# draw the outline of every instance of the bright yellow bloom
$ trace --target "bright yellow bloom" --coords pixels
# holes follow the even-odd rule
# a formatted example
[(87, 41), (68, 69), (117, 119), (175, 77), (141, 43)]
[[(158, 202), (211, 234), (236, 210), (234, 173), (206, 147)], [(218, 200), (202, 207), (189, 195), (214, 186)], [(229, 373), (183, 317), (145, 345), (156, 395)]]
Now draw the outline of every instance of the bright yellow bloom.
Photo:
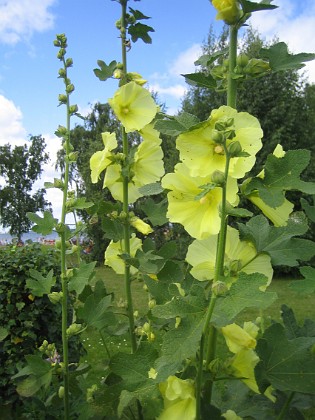
[(130, 219), (130, 223), (136, 230), (145, 235), (147, 235), (153, 232), (153, 230), (150, 225), (146, 223), (138, 217), (135, 216)]
[(90, 159), (91, 179), (92, 183), (97, 183), (100, 175), (102, 171), (106, 169), (113, 161), (109, 158), (113, 157), (111, 151), (117, 147), (117, 142), (115, 133), (104, 132), (102, 135), (102, 139), (105, 147), (102, 151), (98, 151), (93, 154)]
[(237, 23), (241, 16), (241, 11), (239, 7), (239, 4), (237, 0), (212, 0), (212, 3), (215, 8), (218, 12), (216, 18), (218, 20), (224, 20), (224, 22), (231, 25)]
[[(264, 274), (268, 278), (267, 285), (259, 287), (262, 291), (270, 284), (273, 274), (273, 270), (271, 265), (270, 258), (267, 254), (258, 254), (254, 246), (251, 242), (244, 241), (240, 241), (238, 231), (228, 225), (227, 231), (224, 270), (225, 276), (229, 278), (228, 285), (236, 281), (240, 272), (251, 274), (256, 272)], [(197, 280), (202, 281), (212, 280), (214, 276), (215, 265), (218, 235), (212, 235), (203, 240), (195, 240), (189, 247), (186, 257), (186, 261), (192, 266), (191, 273)]]
[(227, 148), (233, 142), (239, 142), (242, 148), (242, 151), (248, 153), (249, 157), (235, 157), (230, 159), (229, 172), (229, 176), (235, 178), (243, 178), (247, 172), (251, 170), (256, 160), (255, 156), (262, 146), (261, 140), (263, 133), (258, 120), (246, 112), (238, 112), (233, 108), (226, 106), (221, 106), (220, 108), (212, 111), (209, 120), (199, 124), (190, 130), (179, 135), (176, 142), (176, 146), (180, 153), (180, 157), (189, 169), (191, 176), (207, 176), (209, 172), (220, 171), (224, 173), (226, 161), (226, 157), (223, 146), (217, 143), (215, 136), (217, 132), (214, 125), (219, 122), (225, 122), (233, 117), (234, 123), (231, 128), (235, 130), (235, 137), (226, 141)]
[(117, 90), (113, 97), (108, 100), (109, 103), (117, 117), (123, 125), (127, 133), (129, 132), (138, 131), (142, 129), (153, 120), (157, 111), (157, 106), (148, 90), (138, 85), (136, 82), (133, 81), (124, 85)]
[[(159, 134), (150, 124), (141, 130), (140, 133), (144, 139), (135, 153), (133, 162), (130, 168), (130, 177), (128, 185), (128, 202), (133, 203), (143, 195), (139, 192), (139, 188), (145, 185), (159, 181), (164, 172), (163, 159), (163, 152), (161, 146), (161, 139), (159, 138)], [(107, 169), (104, 181), (104, 187), (108, 187), (113, 197), (117, 200), (123, 202), (123, 179), (121, 173), (121, 168), (120, 164), (113, 164), (107, 168)]]
[(253, 349), (248, 349), (244, 348), (238, 352), (234, 357), (231, 365), (234, 371), (234, 375), (240, 378), (246, 378), (241, 380), (253, 391), (259, 393), (258, 386), (255, 379), (254, 369), (259, 360), (259, 358)]
[[(125, 262), (121, 259), (120, 255), (125, 252), (124, 240), (122, 240), (117, 242), (111, 241), (107, 248), (105, 252), (105, 265), (109, 266), (118, 274), (124, 274), (125, 270)], [(133, 257), (135, 256), (137, 250), (142, 248), (142, 243), (140, 239), (135, 236), (133, 233), (130, 240), (130, 256)], [(135, 274), (138, 270), (134, 267), (130, 267), (131, 274)]]
[[(168, 203), (169, 201), (167, 216), (171, 222), (176, 222), (182, 224), (187, 232), (193, 237), (200, 239), (204, 239), (210, 235), (217, 234), (220, 229), (220, 221), (219, 208), (222, 198), (222, 189), (218, 187), (212, 189), (200, 199), (195, 198), (205, 190), (200, 187), (211, 182), (211, 177), (191, 177), (187, 168), (183, 163), (178, 163), (175, 168), (175, 172), (167, 174), (162, 180), (162, 184), (163, 188), (171, 190), (168, 194)], [(227, 185), (227, 200), (233, 205), (237, 205), (238, 201), (238, 187), (235, 179), (229, 178)]]
[[(271, 207), (264, 202), (260, 197), (258, 191), (253, 191), (249, 195), (245, 196), (256, 206), (260, 209), (263, 213), (276, 227), (285, 226), (287, 223), (288, 219), (294, 208), (294, 204), (285, 198), (283, 203), (279, 206), (275, 208)], [(285, 154), (284, 150), (280, 144), (278, 144), (275, 149), (273, 153), (277, 158), (282, 158)], [(264, 178), (264, 169), (256, 176), (260, 178)], [(245, 181), (244, 185), (250, 181), (250, 179)]]
[(184, 380), (180, 379), (175, 376), (169, 376), (166, 382), (160, 383), (159, 388), (164, 400), (164, 410), (158, 418), (158, 420), (194, 420), (196, 416), (196, 407), (195, 390), (193, 381), (188, 379)]
[(258, 332), (259, 328), (252, 322), (248, 322), (246, 327), (242, 328), (235, 323), (227, 325), (221, 329), (227, 345), (230, 351), (235, 354), (244, 349), (254, 349), (256, 346), (256, 339)]

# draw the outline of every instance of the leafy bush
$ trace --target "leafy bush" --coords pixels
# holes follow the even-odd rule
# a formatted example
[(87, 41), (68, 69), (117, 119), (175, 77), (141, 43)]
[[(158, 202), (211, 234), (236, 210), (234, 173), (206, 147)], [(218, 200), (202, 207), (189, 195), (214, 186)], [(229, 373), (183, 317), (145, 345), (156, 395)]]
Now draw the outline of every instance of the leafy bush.
[[(36, 348), (41, 345), (44, 339), (56, 343), (57, 348), (61, 350), (61, 335), (60, 331), (61, 317), (61, 305), (53, 305), (45, 294), (43, 297), (34, 297), (26, 285), (27, 280), (31, 269), (38, 270), (44, 277), (51, 269), (57, 278), (57, 284), (60, 273), (60, 265), (59, 256), (54, 248), (45, 247), (37, 243), (29, 243), (24, 247), (12, 246), (0, 249), (0, 334), (4, 340), (0, 342), (0, 405), (17, 402), (18, 396), (10, 377), (17, 373), (18, 367), (24, 363), (24, 356), (33, 353)], [(72, 344), (77, 348), (78, 342)]]

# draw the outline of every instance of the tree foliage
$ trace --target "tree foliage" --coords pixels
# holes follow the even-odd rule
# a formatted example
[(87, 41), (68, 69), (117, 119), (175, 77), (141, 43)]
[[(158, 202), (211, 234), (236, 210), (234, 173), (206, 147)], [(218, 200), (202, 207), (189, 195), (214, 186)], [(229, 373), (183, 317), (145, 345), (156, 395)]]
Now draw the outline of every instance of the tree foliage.
[(34, 183), (39, 179), (42, 172), (42, 165), (49, 161), (49, 156), (45, 151), (46, 144), (44, 139), (40, 136), (30, 136), (30, 145), (26, 144), (12, 148), (10, 143), (0, 147), (0, 175), (4, 178), (5, 185), (0, 188), (0, 206), (1, 224), (5, 227), (10, 227), (10, 235), (16, 235), (19, 241), (23, 233), (28, 232), (32, 224), (25, 213), (30, 212), (35, 212), (46, 209), (50, 204), (44, 198), (46, 190), (42, 188), (34, 191)]

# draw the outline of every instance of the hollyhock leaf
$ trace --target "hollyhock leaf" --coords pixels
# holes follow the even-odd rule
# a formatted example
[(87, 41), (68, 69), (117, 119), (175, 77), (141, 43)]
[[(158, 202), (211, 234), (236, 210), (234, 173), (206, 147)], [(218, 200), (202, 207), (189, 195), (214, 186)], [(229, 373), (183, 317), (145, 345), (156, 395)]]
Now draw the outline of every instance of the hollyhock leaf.
[(138, 10), (133, 9), (130, 7), (129, 6), (129, 10), (136, 19), (136, 20), (151, 19), (151, 18), (145, 15), (141, 12)]
[(228, 52), (228, 48), (223, 48), (225, 49), (216, 52), (210, 55), (208, 54), (203, 55), (197, 59), (194, 63), (196, 66), (199, 65), (203, 67), (207, 67), (220, 57), (227, 54)]
[(133, 42), (136, 42), (139, 38), (143, 40), (144, 43), (150, 44), (152, 43), (152, 39), (150, 35), (149, 36), (149, 32), (155, 32), (155, 31), (152, 27), (138, 22), (136, 24), (129, 26), (128, 31), (129, 35), (130, 35)]
[(272, 154), (269, 155), (265, 165), (264, 178), (258, 177), (252, 179), (247, 185), (245, 189), (245, 194), (250, 193), (255, 190), (257, 190), (261, 199), (268, 205), (272, 207), (279, 207), (284, 201), (284, 191), (293, 190), (297, 190), (309, 194), (315, 194), (315, 182), (306, 182), (300, 179), (300, 173), (308, 166), (310, 159), (310, 151), (306, 150), (289, 150), (283, 157), (279, 158)]
[(239, 0), (240, 4), (242, 5), (242, 9), (244, 13), (251, 13), (257, 11), (274, 9), (278, 7), (279, 6), (269, 4), (269, 2), (263, 1), (259, 3), (254, 2), (246, 0)]
[(122, 223), (117, 220), (111, 220), (110, 218), (106, 217), (102, 219), (102, 229), (104, 233), (104, 237), (112, 240), (116, 242), (124, 238), (124, 231)]
[(70, 278), (68, 285), (69, 291), (74, 291), (79, 295), (95, 274), (94, 270), (96, 263), (95, 261), (92, 262), (87, 264), (85, 263), (81, 263), (79, 268), (74, 268), (73, 271), (73, 277)]
[(153, 315), (157, 317), (166, 319), (173, 318), (177, 316), (184, 317), (191, 315), (195, 315), (202, 316), (207, 308), (207, 304), (206, 300), (204, 296), (189, 296), (185, 297), (175, 296), (172, 300), (168, 302), (163, 305), (159, 305), (155, 306), (152, 310)]
[(99, 65), (100, 69), (95, 69), (93, 70), (95, 75), (102, 81), (106, 81), (107, 79), (112, 77), (114, 72), (116, 68), (117, 63), (116, 61), (112, 61), (108, 66), (104, 61), (98, 59), (97, 64)]
[(212, 318), (212, 321), (216, 327), (222, 327), (228, 324), (245, 308), (259, 308), (264, 309), (270, 306), (273, 302), (277, 300), (277, 295), (273, 292), (264, 292), (259, 289), (266, 284), (267, 277), (259, 273), (247, 274), (240, 271), (238, 280), (232, 284), (228, 294), (222, 299), (218, 299)]
[(162, 193), (164, 190), (161, 185), (160, 183), (156, 182), (154, 183), (148, 184), (143, 186), (139, 188), (140, 193), (144, 196), (148, 196), (155, 195)]
[(113, 325), (114, 321), (114, 315), (109, 309), (111, 306), (112, 300), (112, 296), (108, 295), (99, 300), (92, 293), (85, 301), (83, 307), (78, 309), (78, 318), (83, 320), (86, 325), (89, 326), (94, 327), (101, 330), (107, 326)]
[(230, 205), (228, 205), (227, 208), (227, 214), (234, 217), (243, 218), (250, 217), (254, 214), (252, 212), (246, 209), (238, 207), (233, 207)]
[(0, 327), (0, 342), (4, 341), (7, 336), (9, 335), (9, 331), (2, 327)]
[(200, 343), (200, 337), (204, 322), (204, 316), (196, 316), (192, 318), (184, 318), (178, 327), (170, 330), (164, 334), (161, 352), (162, 356), (158, 358), (154, 364), (154, 367), (158, 373), (157, 378), (159, 382), (164, 381), (171, 375), (175, 374), (181, 367), (184, 360), (195, 355)]
[(53, 276), (53, 270), (50, 270), (46, 277), (36, 270), (32, 269), (30, 269), (29, 274), (32, 277), (26, 280), (26, 285), (31, 291), (34, 296), (41, 297), (46, 294), (50, 293), (51, 291), (52, 286), (54, 286), (56, 282), (56, 278), (54, 277)]
[(266, 218), (262, 216), (257, 216), (253, 218), (245, 225), (239, 224), (240, 235), (242, 240), (250, 240), (254, 245), (258, 252), (264, 252), (270, 255), (272, 264), (275, 265), (286, 265), (292, 267), (298, 265), (298, 260), (303, 261), (308, 261), (315, 253), (315, 243), (305, 239), (295, 238), (293, 236), (302, 235), (308, 231), (308, 225), (304, 213), (293, 213), (290, 217), (286, 226), (278, 227), (270, 226)]
[(43, 214), (43, 218), (38, 215), (34, 213), (28, 212), (26, 213), (28, 218), (34, 223), (36, 223), (36, 225), (32, 227), (32, 230), (37, 233), (39, 233), (45, 236), (50, 234), (56, 226), (59, 219), (55, 219), (50, 211), (44, 211)]
[(315, 292), (315, 269), (312, 267), (306, 266), (300, 268), (300, 272), (304, 278), (303, 280), (297, 280), (291, 283), (290, 283), (289, 287), (294, 291), (300, 293), (307, 294), (311, 294)]
[(286, 336), (285, 329), (280, 323), (275, 323), (266, 330), (262, 338), (258, 340), (256, 351), (260, 359), (255, 369), (256, 378), (260, 391), (264, 392), (267, 387), (271, 384), (274, 388), (283, 391), (299, 392), (304, 393), (315, 394), (315, 358), (310, 349), (314, 344), (314, 337), (299, 337), (289, 340)]
[(186, 74), (182, 74), (182, 75), (185, 79), (186, 83), (187, 83), (192, 86), (206, 88), (210, 89), (214, 89), (218, 86), (216, 81), (210, 74), (208, 75), (202, 72), (198, 72), (196, 73)]
[[(308, 217), (312, 222), (315, 222), (315, 205), (312, 206), (304, 199), (302, 198), (300, 201), (303, 209)], [(315, 196), (313, 196), (313, 203), (315, 204)]]
[(154, 202), (154, 200), (152, 199), (147, 199), (143, 205), (142, 208), (149, 220), (152, 224), (154, 226), (161, 226), (167, 223), (168, 221), (167, 216), (166, 218), (167, 206), (167, 200), (165, 199), (158, 203)]
[(189, 129), (193, 126), (199, 123), (199, 119), (195, 116), (186, 112), (182, 112), (181, 114), (170, 119), (159, 120), (155, 123), (155, 127), (160, 133), (172, 136), (177, 136), (181, 133)]
[(286, 331), (286, 335), (289, 340), (299, 337), (315, 337), (315, 322), (310, 319), (305, 319), (303, 325), (299, 325), (296, 320), (293, 310), (286, 305), (284, 303), (281, 307), (281, 317)]
[(315, 54), (311, 53), (288, 54), (288, 46), (284, 42), (280, 42), (275, 44), (268, 48), (262, 48), (260, 51), (260, 56), (261, 58), (269, 60), (269, 65), (273, 71), (281, 71), (291, 69), (299, 69), (305, 66), (304, 62), (309, 61), (315, 59)]

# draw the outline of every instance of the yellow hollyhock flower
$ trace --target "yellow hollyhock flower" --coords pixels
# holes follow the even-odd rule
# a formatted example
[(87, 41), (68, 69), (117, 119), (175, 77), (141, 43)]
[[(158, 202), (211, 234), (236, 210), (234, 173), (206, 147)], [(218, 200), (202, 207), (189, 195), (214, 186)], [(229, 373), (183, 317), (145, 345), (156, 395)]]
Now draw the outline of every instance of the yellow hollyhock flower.
[[(276, 227), (285, 226), (294, 208), (294, 204), (285, 198), (283, 203), (279, 207), (273, 208), (266, 204), (260, 197), (258, 191), (254, 191), (246, 196), (254, 205), (260, 209), (263, 213)], [(278, 144), (275, 149), (273, 153), (277, 158), (282, 158), (285, 154), (284, 150), (280, 144)], [(256, 176), (260, 178), (264, 178), (264, 169)], [(245, 181), (244, 185), (250, 181), (250, 179)]]
[(244, 349), (254, 349), (256, 346), (256, 339), (259, 329), (254, 323), (248, 322), (246, 327), (242, 328), (238, 325), (234, 323), (221, 328), (224, 337), (227, 345), (230, 351), (235, 354)]
[[(264, 274), (268, 279), (267, 284), (259, 288), (264, 291), (270, 283), (273, 275), (273, 270), (271, 265), (270, 258), (267, 254), (258, 254), (254, 246), (251, 242), (244, 241), (240, 241), (238, 231), (228, 225), (227, 231), (224, 270), (225, 276), (229, 278), (229, 285), (237, 280), (239, 271), (249, 274), (255, 273), (255, 272)], [(186, 261), (192, 266), (191, 273), (193, 277), (200, 281), (208, 281), (213, 279), (214, 275), (218, 235), (212, 235), (203, 240), (196, 240), (188, 247), (188, 251), (186, 257)]]
[(127, 133), (129, 132), (138, 131), (142, 129), (153, 120), (157, 111), (157, 106), (149, 91), (138, 84), (134, 81), (132, 81), (124, 85), (117, 90), (113, 97), (108, 100), (109, 103), (117, 117), (123, 125)]
[(104, 148), (102, 151), (98, 151), (93, 154), (90, 159), (91, 179), (92, 183), (97, 183), (100, 175), (102, 171), (106, 169), (112, 162), (110, 158), (112, 155), (111, 151), (117, 147), (117, 142), (115, 133), (103, 132), (102, 137)]
[[(158, 131), (153, 129), (152, 125), (148, 125), (139, 132), (142, 136), (143, 140), (135, 153), (133, 162), (130, 169), (131, 174), (128, 186), (128, 200), (130, 204), (134, 202), (139, 198), (143, 195), (139, 192), (139, 188), (145, 185), (159, 181), (164, 174), (163, 153), (161, 146), (160, 147), (161, 142)], [(117, 200), (123, 202), (123, 181), (121, 173), (121, 168), (120, 164), (113, 164), (107, 168), (107, 169), (104, 181), (104, 187), (108, 187), (113, 197)]]
[(216, 18), (218, 20), (224, 20), (224, 22), (230, 25), (237, 23), (241, 16), (241, 11), (239, 7), (239, 2), (236, 0), (212, 0), (212, 3), (215, 8), (218, 12)]
[(158, 418), (158, 420), (194, 420), (196, 415), (196, 407), (195, 390), (193, 381), (188, 379), (184, 380), (180, 379), (175, 376), (169, 376), (167, 381), (159, 384), (159, 388), (164, 400), (164, 410)]
[(256, 393), (260, 393), (259, 392), (258, 386), (255, 379), (254, 369), (259, 360), (259, 358), (253, 349), (249, 349), (243, 348), (235, 355), (231, 364), (234, 371), (234, 375), (240, 378), (250, 389)]
[[(203, 190), (201, 186), (211, 182), (211, 177), (191, 177), (187, 168), (182, 162), (176, 165), (174, 173), (166, 174), (162, 180), (162, 186), (166, 189), (171, 190), (168, 194), (168, 209), (167, 216), (171, 222), (176, 222), (182, 224), (187, 232), (193, 237), (200, 239), (204, 239), (210, 235), (217, 234), (220, 229), (220, 222), (219, 207), (221, 203), (222, 195), (222, 189), (216, 186), (200, 199), (195, 199)], [(238, 195), (237, 197), (238, 188), (236, 180), (231, 178), (227, 184), (227, 200), (233, 205), (237, 205), (238, 201)]]
[[(116, 242), (112, 240), (108, 246), (105, 252), (105, 265), (109, 266), (118, 274), (124, 274), (125, 270), (125, 265), (124, 261), (119, 256), (125, 252), (124, 240)], [(133, 257), (135, 256), (137, 250), (142, 248), (142, 241), (133, 234), (132, 233), (130, 241), (130, 256)], [(134, 267), (130, 267), (131, 274), (135, 274), (138, 270)]]
[(259, 122), (256, 118), (245, 112), (238, 112), (234, 109), (228, 106), (221, 106), (220, 108), (212, 111), (208, 120), (195, 126), (190, 130), (179, 135), (176, 141), (176, 146), (180, 153), (180, 158), (187, 166), (192, 176), (207, 176), (210, 172), (219, 171), (224, 173), (226, 161), (226, 157), (223, 146), (217, 142), (215, 127), (216, 123), (224, 122), (232, 118), (234, 122), (231, 128), (235, 130), (235, 138), (226, 140), (227, 147), (233, 142), (239, 142), (242, 148), (242, 151), (248, 153), (248, 157), (235, 157), (230, 159), (229, 172), (229, 176), (233, 178), (243, 178), (248, 171), (251, 170), (255, 163), (255, 156), (262, 146), (261, 140), (263, 133)]

